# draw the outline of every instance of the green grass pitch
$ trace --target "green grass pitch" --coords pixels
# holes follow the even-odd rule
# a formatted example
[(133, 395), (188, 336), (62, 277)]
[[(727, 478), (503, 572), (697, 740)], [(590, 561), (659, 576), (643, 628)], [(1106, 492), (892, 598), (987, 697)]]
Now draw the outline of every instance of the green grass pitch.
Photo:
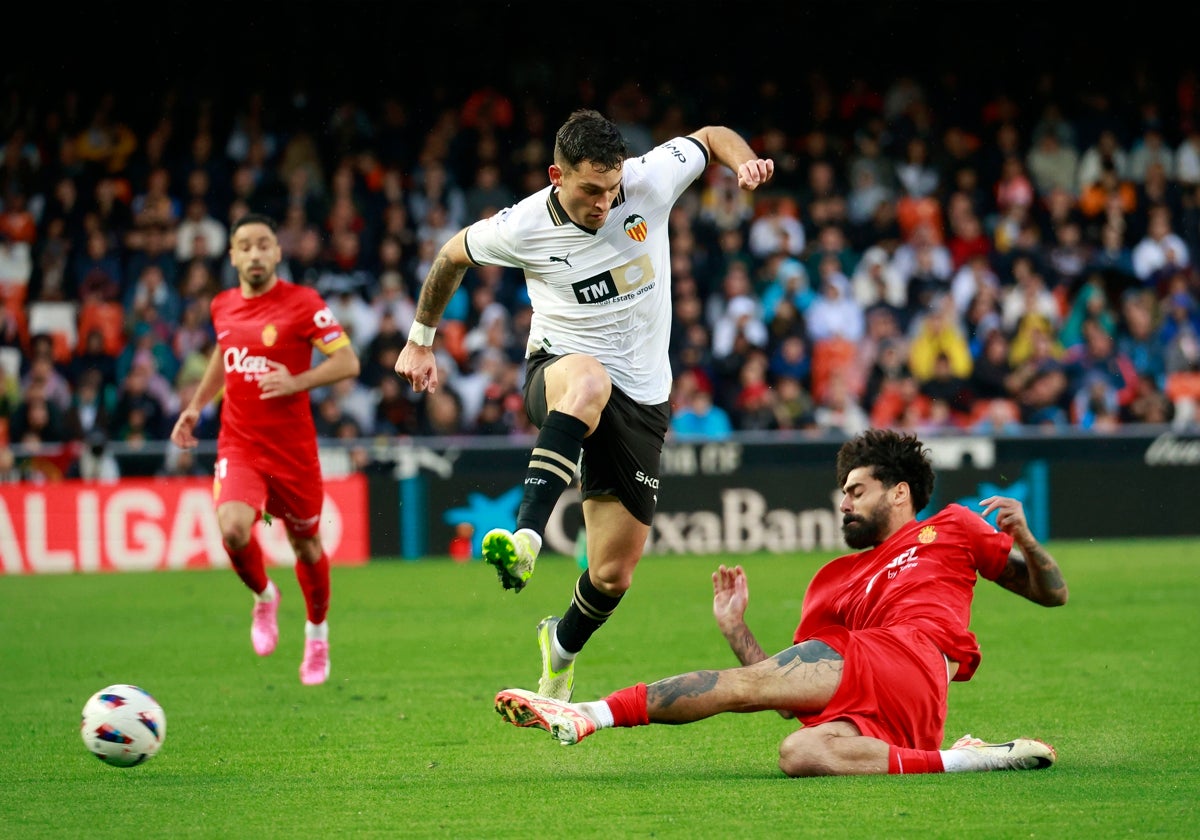
[[(269, 659), (254, 656), (249, 641), (250, 598), (231, 571), (0, 578), (0, 675), (4, 755), (0, 762), (0, 836), (16, 838), (208, 838), (800, 837), (1025, 838), (1192, 837), (1200, 829), (1200, 540), (1051, 543), (1072, 590), (1067, 607), (1048, 611), (980, 581), (973, 624), (985, 653), (974, 681), (952, 686), (947, 742), (968, 731), (985, 739), (1038, 736), (1057, 745), (1060, 764), (1045, 772), (791, 780), (776, 769), (776, 746), (793, 725), (771, 713), (722, 716), (688, 726), (606, 731), (574, 747), (560, 747), (543, 732), (511, 728), (490, 707), (497, 689), (535, 684), (538, 662), (534, 628), (540, 617), (564, 609), (579, 568), (571, 558), (546, 557), (525, 592), (504, 592), (483, 563), (382, 561), (333, 571), (332, 680), (319, 688), (299, 685), (304, 606), (290, 569), (273, 571), (282, 592), (280, 648)], [(721, 560), (744, 565), (752, 588), (748, 622), (772, 652), (789, 643), (806, 583), (825, 555), (647, 558), (620, 610), (579, 659), (575, 697), (590, 700), (634, 682), (734, 663), (710, 616), (710, 573)], [(91, 692), (118, 681), (142, 685), (162, 702), (169, 722), (165, 744), (154, 760), (129, 770), (105, 766), (87, 752), (78, 734), (79, 712)]]

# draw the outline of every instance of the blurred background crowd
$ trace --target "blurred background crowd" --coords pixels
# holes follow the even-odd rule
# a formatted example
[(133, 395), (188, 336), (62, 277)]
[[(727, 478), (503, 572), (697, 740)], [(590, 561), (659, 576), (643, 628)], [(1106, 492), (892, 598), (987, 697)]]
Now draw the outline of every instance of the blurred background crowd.
[[(1137, 423), (1196, 429), (1200, 362), (1200, 74), (1184, 65), (1137, 66), (1089, 84), (1044, 63), (979, 84), (951, 64), (842, 62), (818, 69), (747, 75), (754, 68), (660, 71), (565, 71), (548, 56), (501, 63), (473, 76), (382, 79), (367, 87), (283, 65), (246, 66), (220, 89), (190, 82), (134, 86), (110, 76), (57, 76), (50, 87), (12, 76), (0, 126), (0, 479), (104, 474), (104, 444), (147, 445), (147, 458), (122, 460), (123, 473), (152, 474), (199, 472), (189, 456), (162, 445), (215, 345), (207, 308), (214, 293), (237, 284), (226, 254), (229, 224), (250, 210), (279, 219), (283, 278), (317, 288), (347, 330), (363, 362), (361, 377), (312, 394), (319, 435), (351, 441), (408, 436), (527, 436), (521, 390), (530, 308), (520, 273), (491, 267), (469, 271), (441, 324), (437, 346), (444, 385), (435, 395), (415, 395), (393, 372), (430, 259), (459, 228), (546, 185), (555, 129), (575, 107), (596, 107), (620, 124), (634, 154), (710, 122), (732, 125), (777, 166), (768, 188), (743, 194), (731, 174), (714, 166), (679, 202), (671, 219), (673, 290), (673, 439), (714, 439), (738, 433), (849, 434), (869, 426), (999, 434), (1031, 429), (1112, 431)], [(212, 409), (200, 434), (214, 438), (219, 414)]]

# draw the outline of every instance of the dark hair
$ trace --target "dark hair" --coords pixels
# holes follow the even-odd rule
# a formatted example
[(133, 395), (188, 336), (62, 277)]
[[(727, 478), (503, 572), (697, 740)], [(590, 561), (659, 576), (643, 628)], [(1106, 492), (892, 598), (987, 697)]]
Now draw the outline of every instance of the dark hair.
[(244, 226), (250, 224), (263, 224), (270, 228), (273, 233), (277, 232), (278, 228), (277, 222), (271, 217), (264, 214), (256, 213), (248, 213), (238, 219), (233, 225), (230, 230), (230, 238), (239, 229)]
[(555, 141), (554, 158), (556, 164), (574, 169), (586, 160), (602, 171), (609, 171), (621, 167), (625, 159), (629, 157), (629, 150), (619, 129), (615, 124), (593, 109), (580, 109), (573, 112), (568, 119), (558, 130)]
[(888, 488), (903, 482), (908, 483), (915, 513), (924, 509), (931, 498), (934, 481), (934, 474), (927, 449), (915, 435), (880, 429), (869, 429), (843, 444), (836, 458), (838, 486), (843, 488), (850, 471), (862, 467), (870, 467), (875, 478)]

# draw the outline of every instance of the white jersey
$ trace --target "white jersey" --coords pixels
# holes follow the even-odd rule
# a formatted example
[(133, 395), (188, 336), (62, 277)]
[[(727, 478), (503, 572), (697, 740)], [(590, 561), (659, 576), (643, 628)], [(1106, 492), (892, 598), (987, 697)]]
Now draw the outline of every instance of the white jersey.
[(581, 353), (594, 357), (606, 368), (614, 384), (638, 404), (653, 405), (667, 401), (672, 387), (668, 349), (672, 310), (668, 221), (672, 205), (709, 164), (705, 148), (694, 138), (680, 137), (664, 143), (644, 155), (624, 161), (620, 191), (602, 228), (594, 231), (576, 225), (568, 218), (552, 185), (469, 227), (465, 239), (468, 256), (475, 264), (508, 266), (523, 269), (534, 314), (526, 356), (540, 349), (555, 355)]

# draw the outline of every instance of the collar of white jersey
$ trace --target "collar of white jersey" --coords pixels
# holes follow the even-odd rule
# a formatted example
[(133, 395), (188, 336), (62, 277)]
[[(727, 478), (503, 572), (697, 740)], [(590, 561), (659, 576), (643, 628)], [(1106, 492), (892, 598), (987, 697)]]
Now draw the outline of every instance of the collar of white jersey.
[[(547, 211), (554, 225), (559, 226), (569, 224), (573, 225), (583, 232), (594, 235), (600, 231), (587, 228), (572, 221), (563, 207), (557, 195), (558, 187), (552, 187), (547, 199)], [(625, 200), (625, 190), (623, 182), (619, 191), (611, 206), (616, 207), (621, 205)]]

